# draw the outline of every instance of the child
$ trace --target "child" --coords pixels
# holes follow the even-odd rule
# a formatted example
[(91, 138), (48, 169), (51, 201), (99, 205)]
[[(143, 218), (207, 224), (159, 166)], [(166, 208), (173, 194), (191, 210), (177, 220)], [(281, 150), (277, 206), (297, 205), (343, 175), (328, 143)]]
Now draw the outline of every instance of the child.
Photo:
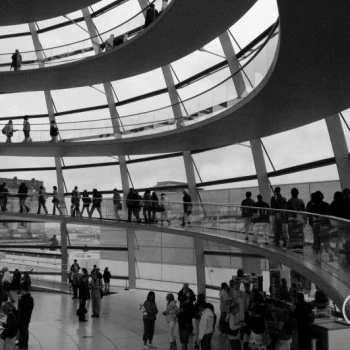
[(175, 329), (177, 317), (177, 312), (178, 308), (174, 299), (174, 295), (172, 294), (167, 294), (166, 299), (168, 302), (167, 306), (166, 311), (163, 312), (163, 315), (166, 316), (166, 321), (168, 322), (168, 326), (170, 339), (170, 347), (174, 347), (176, 346), (175, 333)]
[[(144, 332), (143, 337), (144, 345), (143, 349), (147, 350), (154, 347), (152, 344), (153, 339), (155, 322), (158, 311), (155, 301), (155, 294), (152, 290), (148, 294), (146, 301), (142, 304), (141, 303), (141, 308), (143, 308), (143, 314)], [(147, 346), (147, 342), (148, 340), (149, 344)]]

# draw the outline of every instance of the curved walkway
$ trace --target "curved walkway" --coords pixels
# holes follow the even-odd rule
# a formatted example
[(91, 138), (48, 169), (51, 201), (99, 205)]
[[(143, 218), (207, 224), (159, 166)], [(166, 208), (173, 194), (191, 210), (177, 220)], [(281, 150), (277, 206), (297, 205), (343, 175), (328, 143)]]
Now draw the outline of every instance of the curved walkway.
[(100, 0), (29, 0), (2, 0), (0, 3), (0, 13), (2, 14), (0, 17), (0, 26), (5, 26), (30, 23), (64, 15), (89, 6), (99, 1)]
[(334, 271), (330, 271), (324, 264), (318, 264), (312, 261), (312, 257), (307, 256), (307, 259), (300, 254), (294, 253), (290, 251), (260, 243), (246, 242), (243, 234), (239, 237), (231, 231), (225, 231), (219, 230), (219, 233), (213, 234), (212, 232), (206, 233), (204, 228), (200, 226), (191, 228), (164, 227), (159, 225), (154, 225), (131, 223), (111, 220), (93, 219), (78, 219), (67, 216), (59, 216), (28, 214), (1, 212), (0, 218), (7, 219), (19, 219), (29, 221), (56, 222), (64, 222), (68, 224), (75, 224), (93, 226), (114, 227), (140, 229), (144, 231), (160, 232), (177, 235), (202, 239), (238, 248), (242, 250), (262, 256), (289, 267), (298, 272), (316, 284), (322, 289), (327, 291), (329, 298), (341, 309), (343, 303), (345, 299), (350, 293), (350, 284), (347, 271), (343, 274), (339, 270), (335, 276)]
[(203, 149), (224, 146), (249, 140), (264, 137), (304, 125), (324, 118), (350, 107), (350, 86), (348, 82), (350, 78), (350, 46), (350, 23), (345, 15), (350, 12), (350, 2), (338, 1), (320, 0), (317, 7), (313, 0), (292, 0), (288, 1), (278, 0), (280, 16), (280, 42), (275, 61), (265, 79), (254, 91), (230, 108), (212, 118), (181, 129), (145, 136), (117, 140), (50, 144), (49, 148), (46, 143), (1, 145), (0, 155), (31, 156), (96, 156), (120, 154), (151, 154)]
[(0, 92), (4, 93), (30, 91), (63, 89), (81, 86), (93, 85), (125, 78), (147, 72), (175, 61), (195, 51), (214, 39), (241, 18), (252, 6), (257, 0), (218, 0), (214, 1), (208, 0), (175, 0), (169, 4), (166, 11), (151, 25), (140, 34), (118, 48), (99, 55), (87, 58), (78, 62), (39, 69), (11, 72), (0, 72)]

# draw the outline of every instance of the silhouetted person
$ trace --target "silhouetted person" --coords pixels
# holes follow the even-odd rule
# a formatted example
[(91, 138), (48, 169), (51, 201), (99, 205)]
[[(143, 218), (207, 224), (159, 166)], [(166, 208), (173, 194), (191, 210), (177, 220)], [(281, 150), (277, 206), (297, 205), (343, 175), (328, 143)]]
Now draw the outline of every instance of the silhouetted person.
[(314, 317), (311, 305), (305, 302), (303, 293), (297, 293), (297, 303), (294, 312), (295, 319), (296, 317), (298, 334), (299, 350), (311, 350), (311, 337), (310, 326), (314, 321)]
[(269, 204), (263, 201), (263, 198), (261, 194), (260, 193), (257, 197), (258, 201), (255, 204), (255, 206), (260, 208), (262, 209), (257, 209), (257, 217), (256, 222), (262, 222), (269, 223), (269, 211), (265, 209), (269, 208)]
[(243, 208), (242, 209), (242, 216), (244, 219), (244, 225), (245, 239), (249, 241), (249, 232), (252, 218), (254, 211), (254, 209), (246, 208), (250, 206), (255, 206), (255, 202), (251, 198), (252, 194), (249, 190), (247, 193), (246, 191), (246, 197), (242, 202), (241, 204)]
[[(327, 237), (328, 235), (329, 222), (328, 218), (325, 218), (317, 216), (313, 216), (311, 221), (309, 220), (310, 225), (312, 226), (314, 238), (313, 246), (313, 250), (317, 253), (321, 250), (321, 230), (322, 228), (327, 230)], [(324, 197), (321, 191), (316, 191), (312, 197), (313, 203), (309, 209), (312, 213), (323, 215), (330, 215), (330, 205), (322, 200)]]
[(18, 301), (18, 315), (19, 337), (19, 344), (18, 342), (19, 349), (28, 349), (29, 331), (29, 324), (31, 320), (31, 317), (34, 306), (34, 302), (33, 298), (27, 289), (22, 289), (21, 295)]
[(12, 56), (12, 61), (11, 65), (10, 70), (14, 69), (14, 71), (21, 70), (22, 62), (22, 57), (18, 49), (16, 49), (14, 54)]
[(51, 138), (52, 138), (50, 142), (56, 142), (57, 140), (58, 133), (59, 133), (57, 124), (56, 123), (54, 120), (52, 120), (50, 126), (50, 134)]
[(159, 14), (157, 10), (156, 11), (155, 6), (154, 4), (150, 4), (146, 12), (145, 21), (145, 27), (149, 26), (158, 16)]
[(138, 222), (142, 222), (141, 221), (139, 217), (139, 207), (140, 203), (139, 202), (139, 198), (137, 192), (132, 188), (131, 187), (127, 196), (126, 203), (128, 210), (128, 222), (131, 222), (131, 218), (132, 214), (134, 215)]
[(13, 127), (13, 123), (11, 119), (10, 119), (7, 124), (3, 127), (2, 132), (2, 133), (6, 135), (6, 143), (10, 143), (12, 142), (11, 139), (13, 135), (14, 132), (18, 131), (16, 128), (16, 131)]
[(288, 213), (288, 224), (289, 244), (290, 248), (302, 249), (304, 245), (304, 233), (303, 231), (306, 220), (306, 215), (295, 213), (297, 212), (301, 212), (305, 211), (305, 205), (302, 199), (298, 198), (299, 192), (297, 188), (291, 188), (291, 198), (287, 202), (286, 209), (294, 211), (294, 213)]
[(39, 187), (38, 205), (38, 209), (37, 214), (39, 214), (41, 213), (41, 209), (42, 207), (47, 215), (48, 213), (48, 211), (46, 207), (46, 191), (43, 185)]
[[(283, 244), (285, 248), (287, 242), (286, 237), (283, 237), (283, 229), (282, 229), (285, 217), (284, 213), (279, 211), (272, 211), (272, 215), (274, 216), (273, 228), (274, 232), (274, 241), (275, 245), (279, 246), (281, 238), (283, 240)], [(286, 207), (286, 199), (281, 195), (281, 191), (280, 187), (276, 187), (274, 192), (275, 192), (274, 196), (271, 199), (271, 208), (276, 209), (280, 209), (284, 210)]]
[(102, 195), (97, 189), (93, 189), (92, 196), (93, 194), (92, 201), (92, 205), (91, 210), (89, 214), (90, 219), (91, 218), (95, 209), (96, 209), (99, 214), (101, 220), (102, 218), (101, 206), (102, 200)]
[(25, 183), (21, 183), (21, 184), (18, 189), (18, 194), (20, 209), (20, 213), (23, 213), (23, 208), (25, 208), (27, 213), (30, 211), (29, 207), (25, 204), (26, 198), (27, 200), (28, 193), (28, 189)]
[(192, 205), (191, 201), (192, 201), (191, 197), (186, 189), (182, 191), (184, 195), (183, 198), (183, 206), (184, 214), (182, 224), (183, 227), (185, 227), (186, 223), (191, 225), (190, 216), (192, 213)]
[(30, 135), (30, 124), (28, 120), (29, 116), (27, 114), (25, 117), (24, 115), (23, 128), (24, 138), (23, 142), (30, 142), (32, 141)]

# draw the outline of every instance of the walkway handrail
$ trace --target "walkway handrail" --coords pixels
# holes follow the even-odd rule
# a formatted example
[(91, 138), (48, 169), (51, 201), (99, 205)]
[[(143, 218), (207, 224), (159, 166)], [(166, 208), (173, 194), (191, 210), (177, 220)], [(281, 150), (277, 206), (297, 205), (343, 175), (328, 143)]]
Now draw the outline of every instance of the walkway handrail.
[[(67, 222), (68, 232), (71, 225), (118, 227), (125, 229), (129, 228), (169, 234), (181, 235), (233, 246), (265, 257), (289, 266), (305, 276), (321, 287), (328, 288), (329, 295), (336, 303), (339, 308), (350, 291), (350, 277), (348, 273), (348, 267), (350, 263), (350, 221), (332, 216), (292, 210), (274, 209), (257, 206), (242, 206), (235, 204), (228, 205), (208, 203), (163, 202), (163, 210), (152, 210), (160, 206), (144, 206), (141, 214), (137, 200), (133, 199), (133, 205), (127, 209), (125, 200), (114, 205), (112, 199), (103, 199), (101, 206), (102, 219), (87, 218), (81, 218), (79, 213), (75, 218), (68, 215), (58, 216), (16, 213), (17, 205), (12, 205), (13, 212), (0, 212), (0, 220), (8, 218), (13, 222), (17, 220), (51, 222)], [(126, 211), (133, 215), (132, 219), (126, 215)], [(142, 212), (145, 216), (145, 220), (140, 221)], [(153, 204), (157, 202), (150, 201), (146, 204)], [(203, 215), (204, 211), (208, 214)]]

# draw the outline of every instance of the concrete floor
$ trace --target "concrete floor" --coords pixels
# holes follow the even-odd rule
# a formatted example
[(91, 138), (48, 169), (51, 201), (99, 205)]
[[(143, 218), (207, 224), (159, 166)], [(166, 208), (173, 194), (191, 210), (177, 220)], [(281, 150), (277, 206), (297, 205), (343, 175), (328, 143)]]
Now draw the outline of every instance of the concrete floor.
[[(78, 300), (73, 300), (71, 295), (63, 294), (36, 292), (32, 292), (35, 304), (30, 329), (29, 350), (47, 350), (74, 350), (78, 349), (105, 350), (117, 349), (122, 350), (135, 350), (142, 349), (143, 345), (142, 339), (143, 331), (142, 315), (139, 306), (146, 298), (148, 291), (137, 290), (127, 291), (121, 290), (116, 294), (105, 296), (101, 302), (101, 311), (100, 318), (91, 318), (91, 302), (87, 306), (88, 312), (87, 323), (78, 322), (76, 311), (78, 304)], [(170, 349), (165, 318), (161, 313), (165, 310), (166, 303), (165, 299), (166, 293), (156, 291), (156, 301), (159, 312), (156, 323), (153, 344), (160, 350)], [(216, 331), (213, 338), (212, 350), (225, 350), (229, 349), (226, 343), (226, 336)], [(194, 349), (193, 338), (190, 338), (189, 350)], [(215, 312), (219, 318), (218, 306), (216, 303)], [(177, 350), (182, 349), (179, 344)], [(177, 335), (177, 343), (180, 343)]]

